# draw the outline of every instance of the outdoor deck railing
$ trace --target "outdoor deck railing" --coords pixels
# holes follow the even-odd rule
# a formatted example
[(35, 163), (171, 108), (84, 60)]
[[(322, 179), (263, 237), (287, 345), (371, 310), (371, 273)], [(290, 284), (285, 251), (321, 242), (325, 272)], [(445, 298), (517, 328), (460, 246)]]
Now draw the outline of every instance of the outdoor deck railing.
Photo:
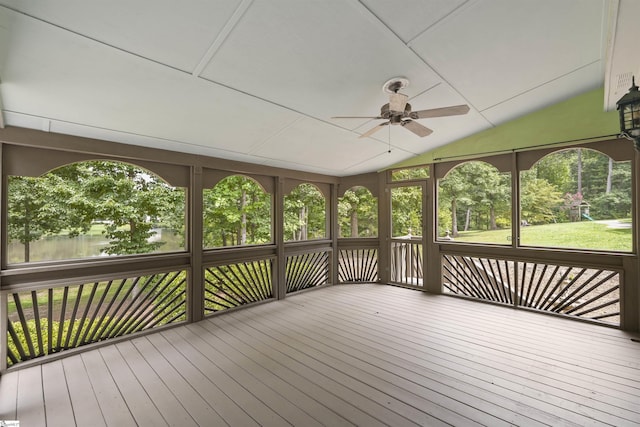
[(378, 270), (378, 252), (377, 248), (363, 248), (359, 249), (355, 248), (341, 248), (338, 253), (339, 254), (338, 265), (338, 283), (370, 283), (379, 281)]
[(565, 315), (620, 326), (620, 283), (621, 277), (620, 270), (614, 268), (598, 267), (578, 262), (555, 262), (551, 260), (538, 261), (511, 259), (487, 256), (443, 253), (441, 256), (443, 289), (445, 293)]
[(263, 258), (206, 267), (204, 276), (205, 284), (205, 300), (204, 304), (205, 314), (207, 314), (241, 306), (247, 304), (270, 299), (274, 296), (272, 276), (273, 262), (273, 257)]
[(330, 248), (319, 248), (317, 249), (310, 249), (296, 253), (291, 253), (286, 256), (285, 278), (286, 286), (286, 292), (290, 293), (323, 285), (330, 283), (331, 271), (330, 265), (332, 252)]
[(97, 342), (168, 324), (184, 321), (186, 313), (186, 270), (177, 270), (152, 273), (138, 276), (42, 288), (22, 289), (8, 294), (7, 309), (7, 366), (28, 360)]
[(391, 282), (404, 285), (423, 286), (423, 251), (422, 238), (394, 238), (391, 243)]

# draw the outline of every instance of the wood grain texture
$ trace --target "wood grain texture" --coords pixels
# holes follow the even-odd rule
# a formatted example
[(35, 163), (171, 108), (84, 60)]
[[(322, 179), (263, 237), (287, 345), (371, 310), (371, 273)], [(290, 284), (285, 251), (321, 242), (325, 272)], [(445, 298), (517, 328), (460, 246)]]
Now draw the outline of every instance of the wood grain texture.
[(0, 408), (2, 417), (15, 417), (26, 425), (200, 425), (286, 425), (319, 426), (375, 425), (412, 426), (418, 425), (631, 426), (640, 424), (640, 343), (630, 340), (637, 337), (620, 330), (493, 305), (385, 285), (341, 285), (291, 295), (285, 299), (213, 316), (200, 322), (170, 329), (44, 364), (7, 373), (0, 378)]

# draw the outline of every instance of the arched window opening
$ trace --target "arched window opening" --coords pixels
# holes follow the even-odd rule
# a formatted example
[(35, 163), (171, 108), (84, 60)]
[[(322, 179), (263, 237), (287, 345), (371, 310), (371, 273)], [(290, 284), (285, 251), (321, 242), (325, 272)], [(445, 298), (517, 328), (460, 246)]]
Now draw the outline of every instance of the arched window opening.
[(289, 194), (284, 197), (284, 241), (301, 241), (318, 239), (322, 239), (326, 237), (326, 201), (323, 195), (317, 187), (311, 184), (303, 183), (294, 188)]
[(340, 230), (340, 237), (345, 238), (372, 237), (377, 237), (378, 233), (378, 201), (367, 188), (359, 186), (350, 189), (345, 192), (344, 196), (339, 198), (338, 203), (338, 210)]
[(628, 252), (632, 251), (632, 216), (631, 161), (616, 162), (608, 156), (597, 151), (583, 148), (573, 148), (555, 152), (544, 157), (536, 163), (528, 170), (520, 172), (520, 191), (521, 245), (526, 246), (590, 249)]
[(155, 174), (132, 164), (112, 161), (86, 161), (63, 166), (38, 177), (8, 176), (7, 228), (9, 239), (7, 259), (10, 264), (16, 263), (85, 258), (92, 257), (181, 251), (185, 250), (185, 189), (171, 186)]
[(457, 166), (438, 182), (438, 220), (437, 239), (474, 243), (483, 243), (507, 245), (511, 244), (511, 174), (507, 172), (501, 173), (493, 166), (481, 161), (469, 161)]
[(272, 197), (253, 179), (245, 176), (235, 175), (223, 179), (212, 188), (203, 190), (203, 244), (205, 248), (267, 244), (272, 242), (272, 226), (271, 211)]

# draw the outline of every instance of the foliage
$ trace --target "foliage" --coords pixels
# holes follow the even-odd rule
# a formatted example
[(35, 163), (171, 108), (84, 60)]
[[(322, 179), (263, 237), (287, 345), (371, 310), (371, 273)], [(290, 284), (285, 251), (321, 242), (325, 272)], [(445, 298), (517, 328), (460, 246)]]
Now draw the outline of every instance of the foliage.
[[(148, 253), (157, 250), (164, 242), (152, 240), (156, 232), (152, 230), (169, 214), (176, 214), (175, 210), (169, 208), (180, 204), (184, 207), (184, 191), (177, 190), (145, 171), (133, 165), (117, 162), (95, 161), (72, 166), (82, 168), (79, 183), (79, 190), (83, 191), (93, 208), (93, 219), (106, 221), (105, 235), (110, 241), (104, 253), (111, 254), (129, 254)], [(184, 212), (181, 220), (184, 224)], [(177, 221), (169, 220), (169, 224)]]
[(422, 186), (405, 186), (392, 188), (391, 194), (392, 212), (392, 233), (393, 237), (405, 236), (409, 235), (418, 236), (422, 235), (423, 221), (423, 207)]
[(373, 196), (369, 190), (364, 187), (355, 187), (346, 191), (343, 197), (339, 198), (338, 203), (338, 211), (340, 231), (340, 237), (376, 237), (378, 233), (378, 208), (377, 199)]
[(429, 177), (430, 170), (428, 166), (422, 166), (424, 167), (407, 168), (396, 170), (391, 171), (391, 180), (395, 182), (395, 181), (399, 181), (419, 179), (425, 179)]
[(221, 180), (214, 188), (203, 192), (203, 234), (205, 247), (215, 247), (239, 245), (264, 244), (272, 241), (271, 232), (271, 195), (267, 193), (252, 179), (242, 176), (234, 175)]
[(10, 239), (20, 241), (25, 247), (24, 262), (30, 262), (29, 243), (48, 235), (55, 235), (65, 231), (70, 238), (88, 232), (93, 224), (98, 222), (103, 224), (103, 234), (110, 241), (103, 253), (110, 254), (132, 254), (154, 252), (164, 243), (154, 238), (154, 228), (162, 226), (171, 228), (184, 236), (185, 212), (185, 190), (170, 186), (154, 175), (141, 168), (126, 163), (107, 161), (89, 161), (64, 166), (39, 177), (10, 177), (8, 191), (8, 229)]
[(616, 190), (611, 192), (602, 194), (591, 200), (591, 215), (597, 218), (607, 219), (631, 217), (631, 211), (632, 205), (631, 194), (627, 191)]
[(326, 203), (324, 197), (317, 187), (311, 184), (303, 183), (294, 188), (284, 199), (284, 234), (285, 240), (291, 241), (292, 240), (298, 241), (302, 240), (319, 239), (326, 237)]
[(500, 227), (509, 227), (511, 210), (510, 205), (511, 196), (510, 175), (498, 172), (492, 165), (478, 161), (470, 161), (457, 166), (448, 173), (446, 177), (439, 181), (439, 219), (446, 213), (451, 215), (451, 220), (439, 225), (439, 236), (443, 236), (450, 226), (453, 237), (457, 236), (461, 227), (464, 231), (475, 229), (490, 229), (494, 230)]
[(8, 180), (8, 234), (10, 240), (16, 240), (24, 245), (24, 262), (30, 262), (29, 243), (39, 239), (45, 235), (57, 234), (63, 229), (67, 229), (70, 237), (87, 230), (90, 226), (90, 221), (86, 216), (86, 207), (82, 200), (76, 194), (74, 186), (56, 174), (49, 174), (42, 178), (11, 176)]
[(543, 224), (552, 222), (555, 218), (555, 208), (561, 204), (562, 200), (560, 191), (545, 178), (537, 178), (535, 174), (530, 171), (523, 171), (521, 175), (520, 183), (521, 187), (520, 193), (521, 199), (521, 219), (529, 224)]
[[(73, 322), (67, 320), (62, 323), (62, 331), (60, 331), (60, 321), (50, 321), (46, 318), (41, 318), (39, 322), (39, 327), (42, 333), (40, 339), (42, 343), (42, 349), (39, 348), (39, 342), (38, 331), (35, 318), (26, 320), (27, 331), (24, 331), (21, 322), (12, 322), (12, 325), (18, 339), (18, 344), (10, 337), (8, 340), (8, 354), (13, 354), (19, 359), (18, 345), (25, 352), (29, 358), (41, 356), (49, 354), (48, 350), (49, 344), (48, 329), (51, 325), (51, 341), (52, 353), (62, 350), (57, 344), (60, 336), (60, 345), (64, 348), (71, 327), (72, 329), (68, 339), (69, 348), (72, 348), (77, 336), (78, 341), (76, 345), (80, 345), (80, 340), (86, 332), (89, 337), (93, 331), (100, 326), (102, 319), (97, 319), (92, 322), (85, 320), (84, 323), (78, 318)], [(29, 354), (29, 349), (27, 339), (27, 334), (35, 350), (36, 354)], [(13, 363), (8, 357), (8, 367)]]

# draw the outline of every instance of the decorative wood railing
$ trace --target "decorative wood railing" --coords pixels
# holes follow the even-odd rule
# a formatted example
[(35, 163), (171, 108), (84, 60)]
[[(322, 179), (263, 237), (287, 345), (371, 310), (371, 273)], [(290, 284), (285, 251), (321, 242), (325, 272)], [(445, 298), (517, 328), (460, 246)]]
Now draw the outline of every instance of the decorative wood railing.
[(205, 301), (204, 305), (205, 313), (211, 313), (241, 306), (251, 303), (270, 299), (274, 297), (272, 274), (273, 257), (265, 258), (228, 264), (216, 265), (205, 268), (204, 278), (205, 282)]
[(338, 283), (370, 283), (379, 281), (378, 270), (378, 252), (377, 248), (359, 249), (348, 249), (340, 249), (338, 252)]
[(299, 253), (292, 253), (286, 256), (285, 278), (286, 286), (286, 292), (290, 293), (323, 285), (330, 283), (330, 276), (331, 250), (326, 248), (322, 248), (314, 250), (310, 250)]
[(423, 284), (423, 247), (421, 238), (403, 239), (397, 238), (392, 240), (391, 245), (390, 259), (391, 267), (391, 282), (404, 285), (409, 285), (421, 287)]
[(8, 322), (7, 327), (7, 362), (8, 366), (24, 361), (88, 344), (185, 320), (186, 308), (186, 271), (181, 270), (86, 283), (18, 291), (9, 293), (7, 307)]
[(447, 254), (442, 254), (442, 272), (444, 292), (484, 300), (523, 307), (617, 325), (620, 326), (620, 271), (613, 269), (574, 264), (503, 259), (488, 257)]

